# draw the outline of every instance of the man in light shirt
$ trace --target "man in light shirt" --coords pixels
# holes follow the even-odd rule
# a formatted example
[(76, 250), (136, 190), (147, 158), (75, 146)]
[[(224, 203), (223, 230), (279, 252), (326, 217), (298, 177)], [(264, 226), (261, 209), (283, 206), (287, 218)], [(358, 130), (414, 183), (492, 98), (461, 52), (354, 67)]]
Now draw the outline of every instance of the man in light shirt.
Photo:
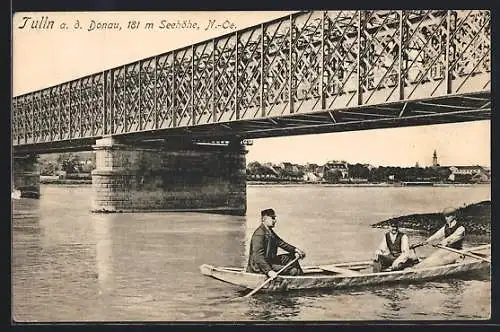
[[(447, 208), (442, 212), (445, 222), (444, 226), (439, 229), (435, 233), (422, 243), (422, 245), (429, 244), (434, 246), (437, 244), (450, 248), (461, 250), (464, 239), (465, 232), (465, 228), (457, 218), (457, 212), (451, 208)], [(454, 253), (440, 248), (437, 249), (418, 264), (415, 268), (424, 268), (454, 263), (460, 258), (460, 254)]]
[(399, 228), (396, 222), (392, 222), (390, 231), (385, 234), (375, 254), (376, 258), (375, 258), (373, 267), (375, 272), (386, 271), (393, 271), (402, 269), (413, 264), (418, 260), (414, 252), (410, 252), (409, 240), (407, 235), (399, 231)]
[(465, 232), (465, 228), (461, 223), (457, 221), (457, 217), (456, 212), (453, 208), (446, 208), (443, 212), (445, 223), (443, 227), (442, 227), (426, 240), (422, 244), (436, 244), (436, 242), (443, 246), (447, 246), (451, 248), (461, 250), (462, 248)]

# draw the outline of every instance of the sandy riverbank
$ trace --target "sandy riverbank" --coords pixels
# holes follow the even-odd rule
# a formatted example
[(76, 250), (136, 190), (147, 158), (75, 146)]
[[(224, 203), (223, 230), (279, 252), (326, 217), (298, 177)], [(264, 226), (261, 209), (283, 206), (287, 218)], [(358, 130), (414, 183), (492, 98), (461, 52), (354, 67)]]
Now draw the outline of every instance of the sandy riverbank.
[[(478, 235), (491, 235), (491, 201), (484, 201), (472, 204), (457, 209), (457, 219), (464, 225), (467, 234)], [(434, 213), (412, 214), (389, 219), (372, 225), (374, 227), (388, 227), (392, 221), (396, 221), (401, 226), (399, 227), (426, 231), (430, 233), (437, 231), (444, 224), (444, 220), (440, 212)]]

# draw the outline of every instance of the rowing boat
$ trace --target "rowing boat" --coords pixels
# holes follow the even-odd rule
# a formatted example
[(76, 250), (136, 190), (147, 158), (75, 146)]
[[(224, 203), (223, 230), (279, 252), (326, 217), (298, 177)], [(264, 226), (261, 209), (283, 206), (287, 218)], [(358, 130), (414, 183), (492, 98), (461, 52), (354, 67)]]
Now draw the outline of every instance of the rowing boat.
[[(303, 268), (304, 274), (300, 276), (293, 276), (279, 275), (264, 287), (261, 291), (273, 292), (293, 290), (332, 289), (337, 289), (394, 282), (413, 282), (457, 275), (473, 271), (488, 269), (491, 263), (473, 257), (456, 254), (456, 260), (452, 263), (422, 268), (411, 267), (398, 271), (372, 273), (372, 261), (363, 261), (312, 266)], [(230, 267), (216, 267), (204, 264), (199, 267), (202, 274), (233, 285), (249, 289), (253, 289), (260, 285), (267, 279), (267, 275), (246, 272), (244, 268)], [(483, 252), (490, 249), (490, 245), (468, 248), (466, 252), (488, 257), (492, 254)]]

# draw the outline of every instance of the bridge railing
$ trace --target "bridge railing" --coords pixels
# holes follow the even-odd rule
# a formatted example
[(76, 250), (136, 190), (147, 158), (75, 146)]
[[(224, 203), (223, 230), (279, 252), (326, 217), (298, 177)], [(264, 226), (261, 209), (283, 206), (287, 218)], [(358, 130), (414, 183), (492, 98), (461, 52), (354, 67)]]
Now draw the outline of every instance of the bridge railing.
[(308, 112), (446, 95), (490, 90), (491, 58), (490, 54), (491, 36), (490, 12), (479, 10), (449, 11), (417, 10), (413, 11), (321, 11), (301, 12), (216, 38), (13, 98), (12, 107), (12, 139), (14, 145), (19, 145), (138, 132)]

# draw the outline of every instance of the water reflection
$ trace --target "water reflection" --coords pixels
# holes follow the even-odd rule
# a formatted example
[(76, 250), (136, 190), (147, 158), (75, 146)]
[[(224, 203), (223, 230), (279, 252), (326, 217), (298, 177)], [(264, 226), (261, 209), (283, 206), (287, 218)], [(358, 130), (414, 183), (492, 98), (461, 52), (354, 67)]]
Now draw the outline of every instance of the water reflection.
[[(339, 291), (297, 292), (282, 294), (258, 294), (247, 301), (231, 302), (227, 301), (243, 294), (235, 286), (201, 275), (199, 269), (200, 264), (246, 267), (251, 235), (260, 222), (260, 210), (272, 206), (279, 214), (277, 233), (288, 242), (306, 250), (308, 255), (301, 265), (313, 265), (337, 261), (366, 260), (377, 247), (384, 230), (370, 228), (370, 224), (395, 214), (422, 212), (437, 209), (435, 203), (451, 205), (468, 197), (471, 202), (490, 198), (489, 189), (481, 187), (407, 190), (403, 188), (372, 188), (360, 191), (356, 188), (299, 187), (295, 188), (248, 188), (248, 213), (246, 217), (195, 213), (166, 213), (94, 214), (89, 212), (91, 187), (42, 186), (41, 200), (20, 199), (13, 202), (13, 299), (15, 316), (22, 321), (123, 321), (272, 320), (401, 319), (488, 318), (491, 291), (489, 273), (479, 278), (461, 279), (463, 284), (448, 286), (448, 281), (423, 283), (409, 286), (393, 285), (355, 289)], [(410, 205), (395, 198), (399, 195), (419, 195)], [(411, 242), (416, 242), (425, 235), (411, 234)], [(421, 247), (417, 253), (426, 255), (432, 249)], [(394, 206), (385, 204), (388, 198)], [(429, 190), (437, 194), (428, 196)]]
[(246, 315), (249, 319), (256, 320), (264, 320), (269, 321), (281, 319), (293, 319), (299, 315), (300, 309), (299, 298), (285, 294), (261, 294), (250, 299), (248, 303), (248, 310), (246, 311)]
[(461, 307), (463, 303), (464, 283), (462, 280), (456, 279), (450, 279), (446, 286), (442, 291), (446, 298), (444, 299), (442, 304), (445, 311), (450, 313), (450, 316), (452, 315), (451, 313), (456, 313)]
[(12, 296), (13, 318), (17, 320), (20, 318), (17, 313), (24, 311), (32, 300), (35, 292), (41, 290), (33, 290), (33, 284), (37, 281), (35, 276), (40, 267), (33, 263), (40, 261), (40, 256), (43, 250), (41, 240), (43, 236), (43, 229), (40, 224), (40, 219), (38, 214), (39, 204), (39, 200), (35, 199), (21, 199), (12, 201), (12, 207), (16, 217), (11, 220), (12, 230), (12, 238), (16, 239), (12, 245), (12, 292), (20, 296)]
[(408, 287), (402, 286), (387, 286), (373, 292), (375, 294), (380, 298), (384, 299), (383, 304), (383, 312), (381, 315), (381, 319), (397, 319), (399, 316), (399, 312), (405, 309), (408, 305), (408, 301), (410, 300), (410, 296), (408, 294)]
[[(107, 312), (117, 312), (119, 308), (127, 312), (127, 319), (131, 317), (146, 317), (157, 320), (165, 320), (165, 309), (170, 317), (177, 319), (187, 319), (198, 310), (198, 314), (209, 315), (213, 308), (201, 308), (200, 303), (210, 303), (213, 294), (222, 293), (217, 289), (222, 288), (220, 284), (200, 275), (199, 266), (205, 263), (217, 265), (243, 266), (244, 259), (245, 217), (238, 217), (191, 213), (150, 213), (141, 215), (134, 214), (102, 215), (98, 218), (93, 218), (96, 240), (96, 262), (99, 278), (99, 286), (102, 293), (101, 298), (106, 299)], [(230, 291), (226, 286), (225, 290)]]
[(11, 221), (13, 237), (31, 238), (38, 241), (38, 245), (43, 232), (43, 228), (40, 223), (40, 217), (38, 212), (39, 206), (39, 199), (21, 199), (21, 200), (12, 200), (12, 206), (15, 216)]
[(92, 219), (92, 222), (94, 226), (95, 235), (96, 268), (99, 287), (98, 295), (102, 296), (107, 296), (114, 288), (113, 261), (111, 226), (113, 221), (117, 217), (109, 214), (95, 214)]

